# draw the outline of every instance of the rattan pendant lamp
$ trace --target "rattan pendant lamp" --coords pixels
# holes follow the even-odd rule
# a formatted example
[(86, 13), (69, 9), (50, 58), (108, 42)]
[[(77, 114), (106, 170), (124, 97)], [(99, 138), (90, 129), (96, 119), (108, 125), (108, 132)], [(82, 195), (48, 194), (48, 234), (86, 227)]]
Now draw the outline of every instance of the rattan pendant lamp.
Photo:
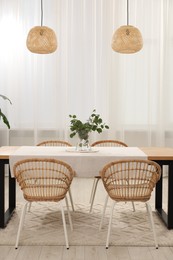
[(111, 45), (113, 50), (119, 53), (130, 54), (135, 53), (141, 50), (143, 46), (143, 41), (141, 33), (138, 28), (135, 27), (131, 25), (129, 25), (129, 0), (127, 0), (127, 25), (122, 26), (115, 31), (112, 38), (112, 43)]
[(27, 47), (31, 52), (41, 54), (47, 54), (55, 52), (57, 48), (57, 41), (55, 32), (50, 28), (46, 26), (43, 26), (43, 0), (41, 0), (41, 26), (36, 26), (32, 28), (31, 29), (28, 34), (26, 43)]

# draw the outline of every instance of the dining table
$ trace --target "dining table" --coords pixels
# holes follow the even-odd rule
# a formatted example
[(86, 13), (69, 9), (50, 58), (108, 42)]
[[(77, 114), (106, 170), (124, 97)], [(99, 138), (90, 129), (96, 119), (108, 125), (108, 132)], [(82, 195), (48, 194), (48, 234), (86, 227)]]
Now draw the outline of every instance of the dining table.
[[(168, 208), (166, 213), (164, 210), (162, 204), (163, 197), (162, 195), (163, 191), (162, 186), (162, 176), (156, 186), (155, 193), (155, 208), (161, 218), (169, 230), (173, 228), (173, 204), (172, 200), (173, 196), (173, 148), (163, 147), (94, 147), (90, 150), (83, 151), (79, 151), (74, 147), (63, 147), (58, 146), (54, 147), (46, 146), (4, 146), (0, 148), (0, 223), (0, 228), (5, 228), (16, 208), (16, 183), (13, 172), (13, 167), (17, 161), (29, 158), (52, 158), (64, 161), (70, 165), (76, 171), (76, 177), (87, 178), (92, 178), (96, 175), (98, 175), (100, 170), (108, 163), (112, 161), (126, 159), (141, 159), (145, 160), (147, 159), (155, 161), (160, 165), (162, 170), (164, 165), (168, 165)], [(5, 178), (8, 174), (8, 188), (5, 184)], [(8, 197), (8, 206), (6, 210), (5, 203)]]

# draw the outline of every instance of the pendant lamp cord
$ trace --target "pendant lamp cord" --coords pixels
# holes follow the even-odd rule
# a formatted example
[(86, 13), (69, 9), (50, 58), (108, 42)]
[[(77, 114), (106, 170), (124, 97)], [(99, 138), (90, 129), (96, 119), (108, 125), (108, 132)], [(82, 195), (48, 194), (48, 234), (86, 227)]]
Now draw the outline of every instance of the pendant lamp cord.
[(41, 0), (41, 26), (43, 26), (43, 0)]
[(127, 25), (129, 25), (129, 0), (127, 0)]

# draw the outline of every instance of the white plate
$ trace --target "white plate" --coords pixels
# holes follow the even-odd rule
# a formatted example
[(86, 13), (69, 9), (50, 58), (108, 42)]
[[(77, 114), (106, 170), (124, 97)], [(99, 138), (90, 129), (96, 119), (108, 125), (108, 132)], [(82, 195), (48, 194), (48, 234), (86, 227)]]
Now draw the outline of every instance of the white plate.
[(95, 149), (87, 150), (76, 150), (76, 148), (67, 148), (66, 151), (69, 152), (82, 153), (93, 153), (98, 152), (100, 151)]

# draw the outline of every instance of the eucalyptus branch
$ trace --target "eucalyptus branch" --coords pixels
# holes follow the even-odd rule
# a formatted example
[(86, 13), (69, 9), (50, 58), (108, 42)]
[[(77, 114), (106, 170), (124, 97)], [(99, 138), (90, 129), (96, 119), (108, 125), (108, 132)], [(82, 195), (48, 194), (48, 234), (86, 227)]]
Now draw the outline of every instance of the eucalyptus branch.
[(103, 123), (103, 121), (99, 114), (96, 114), (96, 110), (94, 109), (88, 120), (84, 123), (80, 120), (76, 118), (78, 117), (75, 115), (69, 115), (70, 119), (71, 117), (70, 124), (70, 128), (71, 132), (70, 137), (72, 138), (77, 134), (82, 135), (82, 133), (86, 135), (86, 133), (93, 132), (91, 131), (96, 131), (99, 133), (100, 133), (104, 130), (102, 129), (109, 129), (109, 126), (105, 123)]

